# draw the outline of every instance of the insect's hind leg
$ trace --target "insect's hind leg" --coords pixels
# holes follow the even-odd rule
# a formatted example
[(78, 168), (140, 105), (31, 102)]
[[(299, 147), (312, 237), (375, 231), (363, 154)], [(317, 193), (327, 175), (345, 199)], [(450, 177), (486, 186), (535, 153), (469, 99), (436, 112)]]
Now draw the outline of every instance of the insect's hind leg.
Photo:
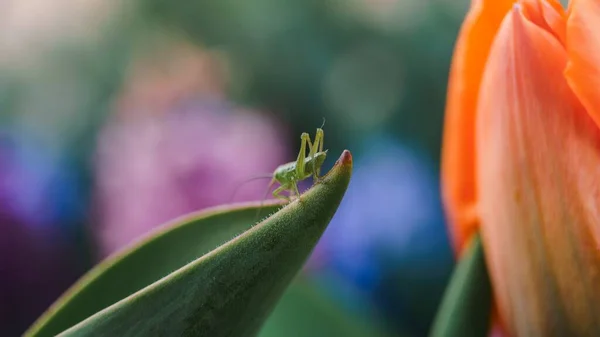
[[(296, 163), (296, 172), (298, 177), (304, 177), (305, 173), (306, 148), (308, 142), (310, 144), (310, 136), (306, 133), (302, 133), (301, 136), (301, 146)], [(310, 147), (311, 145), (309, 145), (309, 149)]]
[[(310, 147), (310, 151), (311, 159), (314, 159), (314, 155), (319, 152), (323, 152), (324, 134), (324, 132), (322, 128), (317, 128), (316, 134), (315, 136), (314, 143), (312, 144), (311, 145), (309, 140)], [(316, 167), (314, 162), (316, 161), (312, 160), (313, 166), (313, 178), (314, 182), (316, 182), (320, 180), (320, 167)]]
[(323, 129), (319, 128), (318, 128), (316, 133), (315, 140), (315, 147), (319, 146), (318, 151), (319, 152), (323, 152), (324, 137), (324, 133)]

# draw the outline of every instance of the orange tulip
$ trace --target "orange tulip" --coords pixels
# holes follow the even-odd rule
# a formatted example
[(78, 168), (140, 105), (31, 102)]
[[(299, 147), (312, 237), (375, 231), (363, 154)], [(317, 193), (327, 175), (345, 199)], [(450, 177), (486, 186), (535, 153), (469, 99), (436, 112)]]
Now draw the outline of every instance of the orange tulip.
[(567, 12), (554, 0), (474, 0), (463, 26), (456, 47), (450, 76), (443, 150), (443, 194), (455, 246), (459, 253), (474, 232), (479, 231), (482, 235), (500, 321), (508, 334), (514, 336), (600, 336), (600, 0), (571, 0)]

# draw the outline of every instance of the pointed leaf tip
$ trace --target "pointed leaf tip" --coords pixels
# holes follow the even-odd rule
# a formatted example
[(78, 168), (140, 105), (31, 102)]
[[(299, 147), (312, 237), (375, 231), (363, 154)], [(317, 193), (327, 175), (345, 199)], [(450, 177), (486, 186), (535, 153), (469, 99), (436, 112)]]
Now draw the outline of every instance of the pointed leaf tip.
[[(353, 160), (351, 152), (348, 150), (344, 150), (340, 156), (335, 163), (331, 170), (327, 174), (325, 178), (330, 175), (339, 175), (343, 176), (346, 174), (350, 174), (353, 166)], [(343, 171), (347, 171), (347, 173), (343, 173)]]
[(352, 165), (353, 161), (352, 160), (352, 156), (350, 152), (351, 151), (346, 150), (345, 149), (338, 160), (339, 163), (341, 163), (341, 165)]

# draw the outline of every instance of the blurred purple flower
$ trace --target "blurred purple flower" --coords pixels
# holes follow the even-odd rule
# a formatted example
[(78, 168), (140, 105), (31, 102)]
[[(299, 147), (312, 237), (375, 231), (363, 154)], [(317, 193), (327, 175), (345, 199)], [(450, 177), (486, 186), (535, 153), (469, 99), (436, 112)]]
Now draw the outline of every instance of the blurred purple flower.
[(63, 189), (54, 187), (74, 185), (74, 180), (65, 180), (68, 175), (63, 174), (67, 168), (60, 164), (56, 156), (52, 156), (49, 151), (26, 141), (25, 136), (15, 136), (4, 133), (0, 135), (0, 336), (14, 336), (20, 334), (39, 315), (70, 285), (79, 272), (80, 268), (75, 245), (66, 228), (62, 223), (72, 219), (73, 215), (80, 212), (79, 204), (71, 201), (78, 199), (73, 193), (78, 189), (72, 187)]
[[(237, 109), (223, 102), (210, 102), (194, 100), (172, 112), (137, 118), (133, 121), (110, 123), (101, 134), (97, 159), (97, 172), (98, 210), (100, 221), (95, 228), (100, 245), (101, 255), (112, 253), (142, 234), (163, 223), (183, 214), (232, 201), (232, 193), (242, 182), (256, 175), (270, 174), (276, 166), (286, 161), (286, 148), (282, 141), (281, 127), (265, 115)], [(267, 179), (250, 182), (239, 189), (234, 201), (257, 200), (263, 197), (268, 183)]]

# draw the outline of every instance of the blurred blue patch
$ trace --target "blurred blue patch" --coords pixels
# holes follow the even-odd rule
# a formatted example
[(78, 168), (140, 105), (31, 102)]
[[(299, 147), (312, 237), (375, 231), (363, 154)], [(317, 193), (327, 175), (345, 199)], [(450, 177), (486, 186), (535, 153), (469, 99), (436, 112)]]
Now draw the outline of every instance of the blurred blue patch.
[(2, 196), (4, 211), (10, 213), (24, 224), (31, 227), (46, 226), (56, 226), (64, 228), (73, 224), (83, 216), (85, 207), (85, 198), (78, 182), (78, 171), (57, 151), (45, 147), (23, 133), (20, 134), (0, 131), (0, 158), (1, 178), (0, 192)]
[(0, 336), (17, 336), (56, 299), (76, 278), (82, 271), (82, 253), (76, 240), (81, 227), (76, 225), (82, 223), (85, 204), (77, 178), (77, 172), (63, 160), (59, 154), (23, 132), (19, 133), (15, 130), (4, 132), (0, 130), (0, 234), (0, 299)]
[[(364, 143), (355, 156), (354, 174), (345, 197), (315, 252), (309, 266), (318, 276), (320, 268), (337, 273), (343, 280), (359, 290), (370, 294), (371, 298), (390, 319), (395, 324), (409, 327), (417, 335), (425, 334), (441, 296), (453, 263), (441, 206), (437, 173), (433, 166), (422, 153), (404, 146), (393, 138), (385, 135), (377, 135)], [(344, 288), (337, 284), (335, 292)]]

